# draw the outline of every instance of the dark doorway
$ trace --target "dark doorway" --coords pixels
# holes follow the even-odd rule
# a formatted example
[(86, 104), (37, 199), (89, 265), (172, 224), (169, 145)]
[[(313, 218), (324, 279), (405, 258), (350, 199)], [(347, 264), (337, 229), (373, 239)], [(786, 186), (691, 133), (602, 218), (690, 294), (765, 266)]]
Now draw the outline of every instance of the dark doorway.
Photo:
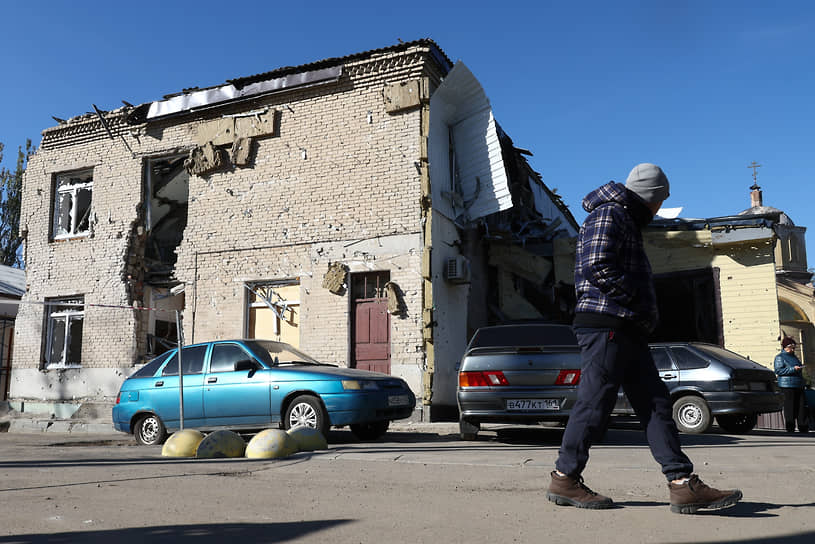
[(390, 373), (390, 328), (386, 290), (385, 285), (389, 280), (389, 272), (374, 272), (372, 273), (352, 274), (352, 367), (385, 373)]
[(651, 342), (666, 341), (701, 341), (723, 346), (722, 319), (719, 287), (719, 270), (715, 268), (702, 269), (672, 273), (655, 276), (655, 283), (660, 319), (659, 325), (651, 336)]

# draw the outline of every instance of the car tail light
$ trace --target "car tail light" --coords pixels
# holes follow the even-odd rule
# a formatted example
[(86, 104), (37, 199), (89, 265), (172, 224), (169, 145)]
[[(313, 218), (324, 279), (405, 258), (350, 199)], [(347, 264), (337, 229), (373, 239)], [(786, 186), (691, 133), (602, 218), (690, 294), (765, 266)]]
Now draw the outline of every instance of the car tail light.
[(477, 371), (473, 372), (461, 372), (459, 375), (459, 387), (474, 387), (497, 386), (507, 386), (509, 383), (501, 371)]
[(120, 399), (121, 393), (120, 391), (118, 394), (117, 392), (117, 398), (116, 396), (115, 404), (119, 404), (120, 403)]
[(555, 381), (555, 385), (562, 385), (573, 386), (579, 383), (581, 371), (578, 369), (574, 369), (570, 370), (561, 370), (557, 377)]

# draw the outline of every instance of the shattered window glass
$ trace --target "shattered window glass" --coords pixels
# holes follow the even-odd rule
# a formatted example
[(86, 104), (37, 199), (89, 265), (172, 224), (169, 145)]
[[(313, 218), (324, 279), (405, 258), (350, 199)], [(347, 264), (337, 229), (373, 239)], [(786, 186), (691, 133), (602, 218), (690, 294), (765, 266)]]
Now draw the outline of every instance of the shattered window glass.
[(51, 347), (50, 354), (49, 363), (53, 363), (55, 361), (64, 361), (65, 337), (65, 320), (53, 320), (51, 325), (50, 338)]
[(48, 312), (47, 343), (48, 341), (46, 368), (76, 367), (81, 365), (82, 330), (84, 319), (84, 297), (79, 297), (68, 299), (52, 299), (47, 306)]
[(57, 215), (57, 235), (65, 235), (69, 234), (71, 226), (70, 225), (70, 213), (72, 206), (72, 194), (68, 193), (62, 193), (58, 195), (59, 201), (59, 205), (56, 213)]
[(90, 223), (93, 181), (92, 171), (61, 175), (57, 176), (55, 196), (53, 238), (63, 238), (87, 234), (90, 230)]

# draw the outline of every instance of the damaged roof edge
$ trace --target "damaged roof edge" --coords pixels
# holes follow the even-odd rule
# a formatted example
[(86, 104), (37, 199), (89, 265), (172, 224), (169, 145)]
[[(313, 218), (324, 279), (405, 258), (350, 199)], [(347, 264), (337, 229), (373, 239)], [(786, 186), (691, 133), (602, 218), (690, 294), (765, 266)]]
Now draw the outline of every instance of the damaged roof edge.
[(332, 82), (336, 82), (342, 74), (343, 65), (317, 70), (302, 72), (281, 77), (255, 82), (239, 88), (232, 84), (228, 84), (218, 87), (196, 91), (171, 97), (167, 99), (150, 103), (145, 120), (152, 121), (180, 113), (243, 99), (300, 87)]
[(772, 227), (776, 222), (772, 217), (759, 215), (749, 216), (737, 216), (726, 216), (701, 219), (680, 218), (670, 219), (657, 219), (648, 224), (648, 229), (680, 230), (709, 230), (717, 228), (749, 228), (753, 227), (768, 228)]
[(271, 71), (250, 76), (226, 80), (239, 88), (255, 82), (283, 76), (284, 75), (348, 63), (356, 60), (397, 51), (403, 51), (418, 46), (428, 47), (433, 58), (443, 69), (446, 74), (453, 67), (453, 63), (441, 49), (432, 39), (426, 38), (393, 45), (382, 48), (360, 52), (341, 57), (329, 58), (298, 66), (281, 68)]
[(176, 94), (167, 96), (162, 100), (146, 103), (135, 108), (128, 117), (129, 124), (138, 124), (204, 108), (206, 108), (294, 88), (338, 81), (346, 63), (359, 59), (420, 46), (427, 47), (434, 60), (440, 65), (446, 74), (452, 68), (452, 62), (433, 40), (427, 38), (386, 47), (362, 52), (342, 57), (330, 58), (299, 66), (280, 68), (272, 71), (245, 77), (227, 80), (226, 84), (200, 89), (196, 88)]

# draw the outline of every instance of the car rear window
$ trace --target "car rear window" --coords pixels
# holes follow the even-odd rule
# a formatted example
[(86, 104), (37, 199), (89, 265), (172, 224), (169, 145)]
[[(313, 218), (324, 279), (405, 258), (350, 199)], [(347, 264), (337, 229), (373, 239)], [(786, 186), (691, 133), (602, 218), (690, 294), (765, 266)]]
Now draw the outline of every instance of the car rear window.
[(657, 348), (651, 347), (651, 354), (655, 364), (656, 368), (660, 371), (668, 371), (673, 369), (673, 365), (669, 356), (665, 348)]
[(469, 349), (491, 347), (529, 347), (552, 346), (577, 346), (577, 340), (570, 326), (564, 325), (507, 325), (479, 329), (470, 342)]
[(704, 368), (709, 366), (709, 361), (699, 355), (688, 349), (683, 347), (672, 347), (671, 352), (677, 366), (681, 370), (686, 370)]
[(717, 346), (709, 345), (702, 345), (696, 344), (694, 347), (704, 353), (726, 364), (732, 368), (753, 369), (765, 367), (738, 354)]
[(152, 377), (167, 358), (170, 353), (165, 353), (156, 357), (147, 363), (141, 368), (132, 374), (129, 378), (135, 378)]
[[(202, 373), (204, 357), (207, 349), (207, 345), (184, 347), (182, 353), (183, 367), (185, 375), (198, 374)], [(178, 357), (176, 352), (162, 371), (162, 376), (171, 376), (178, 375)]]

